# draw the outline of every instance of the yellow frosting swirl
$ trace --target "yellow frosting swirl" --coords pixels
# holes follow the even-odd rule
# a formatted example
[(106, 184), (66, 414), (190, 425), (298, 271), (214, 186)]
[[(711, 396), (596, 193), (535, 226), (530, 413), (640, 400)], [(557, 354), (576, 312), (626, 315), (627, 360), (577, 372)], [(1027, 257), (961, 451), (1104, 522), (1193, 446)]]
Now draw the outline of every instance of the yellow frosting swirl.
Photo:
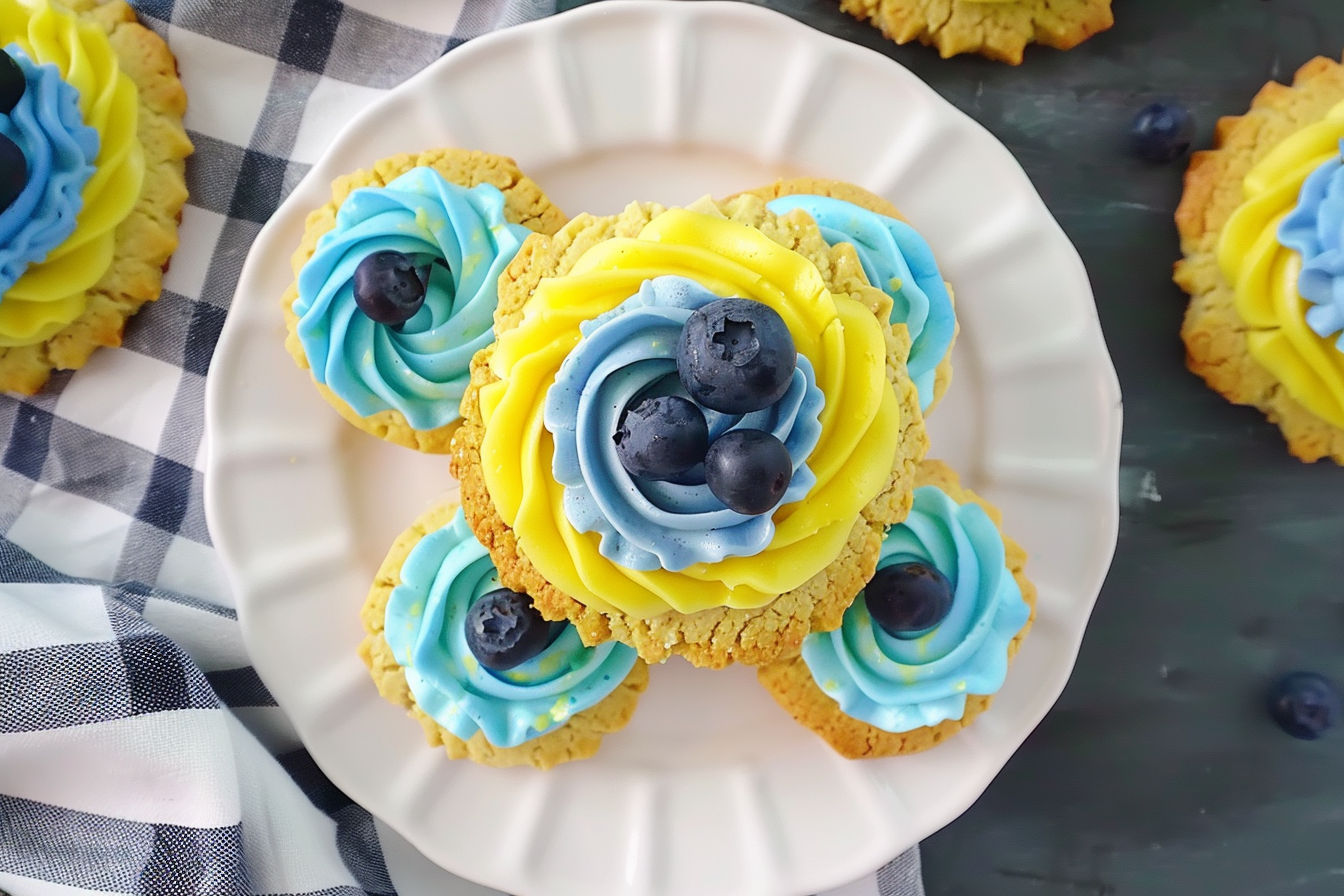
[(0, 347), (27, 345), (44, 341), (80, 315), (87, 304), (86, 291), (102, 277), (114, 258), (114, 230), (131, 212), (140, 193), (144, 174), (144, 155), (137, 136), (139, 101), (136, 86), (122, 70), (106, 32), (95, 23), (81, 21), (73, 14), (45, 3), (34, 6), (15, 0), (0, 0), (0, 46), (16, 43), (38, 64), (55, 64), (64, 80), (79, 91), (79, 108), (85, 123), (99, 132), (100, 142), (95, 171), (81, 190), (82, 205), (73, 234), (41, 262), (31, 264), (0, 301)]
[(1297, 289), (1303, 261), (1297, 252), (1282, 245), (1278, 237), (1279, 224), (1296, 206), (1304, 181), (1316, 169), (1339, 154), (1340, 139), (1344, 137), (1344, 101), (1331, 109), (1324, 119), (1290, 135), (1249, 171), (1243, 182), (1244, 201), (1226, 223), (1217, 245), (1217, 258), (1222, 274), (1235, 288), (1235, 308), (1247, 327), (1249, 353), (1284, 385), (1290, 395), (1312, 413), (1335, 426), (1344, 426), (1344, 355), (1334, 347), (1333, 340), (1320, 337), (1307, 326), (1305, 315), (1308, 304)]
[[(543, 280), (525, 305), (522, 323), (500, 335), (489, 366), (498, 380), (481, 389), (480, 406), (486, 428), (481, 450), (483, 474), (495, 506), (535, 568), (556, 587), (588, 606), (645, 619), (672, 609), (685, 613), (716, 607), (755, 608), (804, 583), (837, 557), (862, 509), (887, 483), (901, 430), (898, 400), (886, 376), (886, 342), (877, 317), (853, 297), (831, 294), (815, 264), (750, 227), (711, 215), (674, 208), (655, 217), (636, 238), (610, 238), (585, 252), (566, 276)], [(620, 567), (600, 554), (598, 534), (577, 532), (565, 517), (562, 485), (552, 476), (553, 439), (543, 424), (545, 396), (562, 362), (580, 340), (580, 324), (613, 308), (637, 292), (642, 281), (663, 275), (687, 276), (717, 295), (746, 297), (769, 304), (784, 317), (800, 354), (808, 357), (826, 401), (819, 418), (823, 432), (807, 462), (818, 482), (803, 500), (774, 511), (775, 538), (759, 555), (696, 564), (675, 573), (662, 569), (643, 571)]]

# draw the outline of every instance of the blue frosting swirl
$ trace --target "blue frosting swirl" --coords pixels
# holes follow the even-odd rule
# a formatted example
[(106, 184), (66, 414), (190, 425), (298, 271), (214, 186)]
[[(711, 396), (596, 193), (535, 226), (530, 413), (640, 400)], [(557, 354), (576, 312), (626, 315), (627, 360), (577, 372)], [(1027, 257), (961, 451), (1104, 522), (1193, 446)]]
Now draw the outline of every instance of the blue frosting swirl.
[[(469, 189), (447, 181), (433, 168), (417, 167), (382, 187), (354, 189), (338, 209), (335, 227), (319, 239), (313, 255), (301, 270), (293, 310), (299, 319), (297, 333), (316, 380), (323, 383), (362, 417), (395, 408), (417, 430), (431, 430), (459, 419), (460, 402), (469, 380), (471, 356), (492, 341), (498, 277), (515, 255), (530, 231), (504, 219), (504, 195), (492, 185), (482, 184)], [(352, 278), (356, 267), (368, 254), (384, 250), (400, 251), (431, 270), (425, 300), (420, 310), (398, 331), (370, 320), (355, 304)]]
[(769, 210), (779, 215), (800, 207), (814, 219), (828, 244), (852, 243), (870, 284), (884, 291), (894, 300), (889, 322), (906, 324), (913, 342), (907, 368), (917, 388), (922, 410), (927, 410), (933, 402), (937, 366), (946, 356), (955, 334), (956, 321), (951, 296), (929, 246), (919, 233), (903, 221), (871, 211), (850, 202), (829, 197), (799, 194), (781, 197), (768, 203)]
[[(668, 275), (644, 281), (638, 293), (611, 310), (581, 325), (582, 338), (561, 366), (544, 402), (544, 424), (554, 437), (553, 475), (564, 486), (563, 509), (576, 531), (599, 533), (601, 555), (628, 569), (678, 571), (697, 563), (712, 563), (731, 556), (752, 556), (769, 545), (775, 532), (771, 514), (745, 515), (727, 508), (704, 483), (702, 470), (693, 471), (683, 482), (654, 481), (631, 476), (620, 463), (613, 439), (623, 411), (635, 399), (674, 394), (689, 398), (676, 374), (676, 351), (681, 330), (692, 311), (720, 297), (691, 279)], [(816, 482), (805, 462), (820, 438), (819, 415), (825, 403), (809, 361), (800, 355), (789, 389), (773, 406), (740, 416), (704, 409), (711, 441), (731, 429), (750, 428), (771, 432), (784, 443), (793, 462), (793, 477), (778, 506), (801, 500)]]
[[(1344, 161), (1336, 157), (1321, 165), (1307, 177), (1301, 189), (1297, 206), (1280, 224), (1278, 238), (1281, 244), (1301, 254), (1302, 268), (1298, 282), (1299, 294), (1313, 306), (1306, 310), (1305, 321), (1317, 335), (1326, 338), (1344, 329)], [(1344, 350), (1344, 335), (1336, 343), (1337, 349)], [(1340, 151), (1344, 154), (1344, 141)]]
[(501, 586), (487, 550), (475, 539), (460, 508), (449, 524), (423, 537), (411, 550), (401, 570), (401, 583), (391, 591), (385, 614), (385, 637), (398, 663), (404, 667), (409, 688), (420, 708), (456, 737), (467, 740), (480, 730), (493, 746), (514, 747), (563, 725), (570, 717), (600, 702), (621, 684), (638, 658), (633, 648), (613, 642), (585, 648), (573, 626), (566, 624), (561, 634), (539, 655), (512, 669), (496, 673), (480, 665), (466, 644), (464, 620), (473, 600)]
[(936, 628), (910, 641), (895, 638), (873, 623), (861, 593), (846, 612), (841, 628), (831, 632), (810, 634), (804, 641), (801, 654), (819, 687), (838, 703), (844, 713), (888, 732), (903, 732), (964, 716), (967, 694), (993, 694), (1003, 685), (1008, 662), (1007, 646), (1029, 619), (1030, 609), (1006, 563), (1002, 535), (984, 510), (974, 503), (959, 504), (935, 485), (915, 489), (912, 510), (907, 520), (888, 529), (882, 546), (878, 568), (917, 560), (938, 568), (955, 587), (951, 613)]
[(98, 132), (84, 124), (78, 105), (79, 92), (63, 80), (55, 64), (37, 65), (14, 43), (3, 50), (15, 59), (26, 80), (23, 95), (8, 115), (0, 115), (0, 133), (12, 140), (22, 151), (28, 168), (28, 181), (16, 199), (0, 215), (0, 296), (9, 290), (30, 264), (41, 262), (73, 233), (82, 204), (81, 190), (93, 173), (100, 142)]

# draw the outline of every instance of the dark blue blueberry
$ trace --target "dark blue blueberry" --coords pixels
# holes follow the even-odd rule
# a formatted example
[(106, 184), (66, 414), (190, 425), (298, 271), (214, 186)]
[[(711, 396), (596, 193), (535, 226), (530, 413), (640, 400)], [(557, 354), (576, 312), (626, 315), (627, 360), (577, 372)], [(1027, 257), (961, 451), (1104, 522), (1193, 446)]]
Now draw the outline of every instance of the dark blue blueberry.
[(1140, 158), (1156, 163), (1170, 162), (1182, 156), (1190, 149), (1195, 133), (1195, 125), (1193, 117), (1187, 109), (1177, 104), (1157, 102), (1146, 106), (1137, 113), (1130, 126), (1129, 138), (1131, 151)]
[(1339, 721), (1344, 705), (1340, 693), (1329, 680), (1316, 673), (1297, 671), (1284, 676), (1271, 688), (1268, 700), (1270, 714), (1283, 730), (1295, 738), (1310, 740), (1318, 738)]
[(0, 133), (0, 211), (7, 209), (23, 191), (27, 180), (27, 166), (25, 157), (17, 144)]
[(483, 667), (497, 671), (511, 669), (536, 656), (546, 648), (563, 627), (563, 623), (554, 625), (543, 618), (528, 595), (502, 588), (482, 595), (469, 607), (465, 621), (465, 635), (467, 646)]
[(705, 407), (728, 414), (742, 414), (768, 407), (784, 395), (792, 378), (797, 360), (795, 345), (782, 317), (773, 309), (763, 303), (741, 298), (727, 298), (713, 301), (694, 311), (683, 326), (677, 350), (677, 365), (679, 378), (691, 397)]
[(953, 589), (948, 579), (936, 567), (920, 562), (907, 562), (887, 566), (879, 569), (864, 589), (864, 596), (870, 617), (887, 633), (898, 638), (914, 638), (927, 632), (942, 622), (951, 610), (953, 599)]
[(412, 259), (400, 252), (385, 250), (367, 255), (358, 265), (354, 274), (354, 295), (357, 306), (367, 316), (375, 322), (398, 328), (413, 316), (422, 307), (425, 297), (426, 283), (422, 280)]
[(0, 49), (0, 114), (9, 114), (15, 107), (24, 93), (26, 84), (24, 74), (17, 61), (7, 53)]
[(680, 396), (661, 396), (641, 400), (626, 409), (622, 415), (619, 427), (613, 437), (617, 455), (624, 468), (633, 476), (661, 480), (674, 479), (682, 476), (704, 460), (709, 444), (708, 427), (701, 409), (693, 402)]
[(784, 444), (771, 433), (752, 429), (735, 429), (723, 434), (711, 444), (705, 458), (705, 478), (710, 491), (729, 508), (740, 513), (754, 515), (770, 511), (779, 503), (792, 479), (792, 461)]

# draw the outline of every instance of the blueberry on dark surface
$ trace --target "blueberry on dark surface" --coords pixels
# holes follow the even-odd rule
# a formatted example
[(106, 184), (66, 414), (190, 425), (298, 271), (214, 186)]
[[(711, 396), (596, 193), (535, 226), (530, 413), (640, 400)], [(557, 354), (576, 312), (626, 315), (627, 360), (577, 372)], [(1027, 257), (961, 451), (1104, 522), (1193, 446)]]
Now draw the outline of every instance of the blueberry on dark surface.
[(17, 61), (7, 53), (0, 49), (0, 114), (7, 114), (11, 112), (20, 100), (24, 92), (26, 84), (24, 74)]
[(768, 407), (784, 395), (791, 381), (797, 360), (795, 345), (782, 317), (773, 309), (763, 303), (741, 298), (727, 298), (713, 301), (694, 311), (683, 326), (677, 350), (678, 376), (691, 397), (705, 407), (725, 413), (742, 414)]
[(27, 180), (27, 166), (25, 157), (18, 145), (0, 133), (0, 212), (8, 208), (23, 191)]
[(1297, 671), (1288, 674), (1274, 684), (1270, 691), (1268, 702), (1270, 714), (1285, 732), (1296, 738), (1309, 740), (1318, 738), (1339, 721), (1344, 707), (1339, 690), (1326, 678), (1316, 673)]
[(1140, 158), (1156, 163), (1170, 162), (1182, 156), (1189, 150), (1195, 136), (1195, 125), (1193, 117), (1185, 107), (1171, 103), (1152, 103), (1140, 110), (1131, 123), (1129, 137), (1131, 151)]
[(358, 308), (373, 321), (398, 328), (416, 314), (424, 303), (426, 284), (421, 279), (411, 258), (400, 252), (385, 250), (367, 255), (356, 268), (354, 275), (354, 296)]
[(662, 480), (678, 478), (704, 460), (709, 444), (708, 427), (701, 409), (693, 402), (680, 396), (662, 396), (639, 400), (623, 412), (617, 432), (613, 436), (617, 455), (624, 468), (633, 476)]
[(540, 615), (528, 595), (500, 587), (483, 595), (469, 607), (465, 621), (466, 644), (482, 666), (497, 671), (511, 669), (536, 656), (550, 644), (558, 629)]
[(710, 491), (729, 508), (743, 514), (755, 515), (767, 512), (778, 504), (791, 481), (792, 461), (784, 444), (771, 433), (751, 428), (726, 431), (711, 444), (705, 458), (705, 478)]
[(905, 562), (880, 568), (864, 588), (864, 595), (869, 615), (887, 633), (898, 638), (912, 638), (924, 633), (941, 623), (951, 610), (953, 599), (953, 588), (946, 576), (933, 566), (920, 562)]

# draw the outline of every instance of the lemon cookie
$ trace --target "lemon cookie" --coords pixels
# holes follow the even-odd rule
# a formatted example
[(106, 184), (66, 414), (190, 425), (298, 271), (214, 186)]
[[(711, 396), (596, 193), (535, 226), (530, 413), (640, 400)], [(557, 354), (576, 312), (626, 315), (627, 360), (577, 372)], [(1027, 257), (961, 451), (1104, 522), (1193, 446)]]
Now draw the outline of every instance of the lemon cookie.
[[(889, 324), (891, 298), (869, 285), (852, 249), (830, 247), (810, 217), (799, 211), (776, 217), (756, 195), (678, 208), (636, 202), (615, 216), (578, 216), (551, 238), (530, 239), (501, 279), (495, 343), (476, 354), (452, 457), (468, 518), (508, 586), (530, 594), (545, 617), (571, 619), (587, 643), (619, 639), (652, 663), (678, 653), (700, 667), (765, 663), (799, 644), (808, 631), (832, 628), (876, 564), (882, 530), (908, 512), (915, 465), (928, 447), (916, 390), (905, 369), (910, 343), (905, 326)], [(687, 438), (698, 441), (703, 462), (677, 468), (665, 466)]]
[(1175, 216), (1184, 257), (1175, 265), (1174, 280), (1191, 296), (1181, 331), (1190, 368), (1231, 402), (1255, 406), (1283, 431), (1290, 453), (1305, 462), (1327, 457), (1344, 463), (1344, 353), (1339, 345), (1344, 324), (1344, 197), (1344, 165), (1341, 161), (1341, 142), (1344, 138), (1344, 65), (1318, 57), (1300, 67), (1290, 87), (1271, 81), (1258, 92), (1246, 114), (1219, 120), (1214, 149), (1194, 153), (1187, 169), (1183, 195)]
[(43, 387), (53, 370), (80, 368), (98, 346), (119, 346), (126, 320), (160, 293), (163, 271), (177, 244), (178, 219), (186, 196), (183, 162), (193, 149), (181, 123), (186, 101), (173, 56), (159, 37), (138, 23), (131, 8), (121, 1), (71, 0), (63, 5), (0, 0), (0, 164), (5, 176), (0, 179), (0, 390), (31, 394)]
[(909, 754), (933, 747), (965, 726), (988, 707), (1005, 679), (1007, 668), (1029, 628), (1034, 613), (1035, 589), (1024, 573), (1026, 553), (1001, 531), (999, 511), (962, 486), (953, 470), (938, 461), (925, 461), (920, 467), (913, 508), (907, 521), (893, 526), (884, 539), (877, 573), (850, 607), (840, 630), (809, 635), (798, 655), (758, 669), (758, 679), (784, 709), (848, 759)]
[(350, 424), (390, 442), (428, 452), (446, 452), (458, 419), (472, 354), (491, 341), (498, 277), (531, 232), (554, 233), (566, 220), (535, 182), (523, 175), (511, 159), (476, 151), (448, 148), (390, 158), (334, 181), (331, 201), (308, 216), (304, 237), (292, 260), (295, 279), (282, 298), (288, 331), (286, 347), (300, 367), (309, 370), (318, 391)]

